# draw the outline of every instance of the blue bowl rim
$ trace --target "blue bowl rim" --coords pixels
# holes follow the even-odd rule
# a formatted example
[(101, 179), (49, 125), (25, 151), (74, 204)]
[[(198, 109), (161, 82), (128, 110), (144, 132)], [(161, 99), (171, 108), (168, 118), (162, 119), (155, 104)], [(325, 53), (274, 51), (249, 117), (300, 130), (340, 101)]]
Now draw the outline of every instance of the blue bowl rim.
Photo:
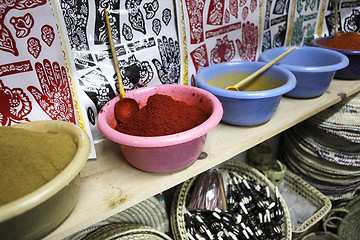
[[(336, 56), (340, 58), (340, 62), (331, 65), (325, 66), (301, 66), (282, 63), (276, 63), (277, 66), (281, 66), (290, 70), (290, 71), (297, 72), (331, 72), (339, 70), (344, 68), (349, 65), (349, 60), (347, 56), (344, 54), (334, 50), (312, 46), (297, 46), (295, 50), (293, 51), (300, 51), (304, 49), (307, 50), (318, 51), (329, 54), (329, 58), (330, 57)], [(260, 54), (259, 59), (266, 62), (270, 62), (274, 58), (270, 58), (265, 54), (282, 49), (283, 51), (284, 52), (292, 47), (293, 46), (283, 46), (285, 47), (280, 47), (269, 49), (265, 51)]]
[(236, 65), (242, 65), (244, 66), (257, 64), (258, 69), (267, 64), (263, 62), (247, 61), (230, 61), (232, 62), (227, 62), (211, 65), (203, 69), (196, 74), (195, 79), (197, 86), (213, 93), (214, 95), (224, 97), (236, 99), (255, 99), (268, 98), (272, 97), (279, 96), (288, 92), (295, 88), (296, 84), (296, 80), (295, 75), (288, 70), (284, 68), (276, 66), (275, 65), (268, 69), (267, 71), (273, 70), (282, 72), (286, 75), (288, 79), (286, 83), (281, 86), (277, 88), (267, 90), (257, 91), (235, 91), (227, 90), (210, 85), (200, 77), (208, 71), (213, 71), (215, 68), (215, 71), (222, 66), (225, 65), (231, 66)]

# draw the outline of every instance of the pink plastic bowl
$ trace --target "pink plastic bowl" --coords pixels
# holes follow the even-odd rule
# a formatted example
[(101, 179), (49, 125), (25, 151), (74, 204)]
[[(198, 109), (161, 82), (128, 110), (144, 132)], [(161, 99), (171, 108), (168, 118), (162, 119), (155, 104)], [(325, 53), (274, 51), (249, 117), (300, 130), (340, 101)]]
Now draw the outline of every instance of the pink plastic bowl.
[(196, 105), (212, 115), (202, 124), (192, 129), (180, 133), (165, 136), (149, 137), (143, 137), (124, 134), (115, 130), (116, 122), (114, 114), (114, 105), (120, 99), (117, 97), (108, 102), (101, 110), (98, 116), (98, 128), (105, 137), (119, 144), (122, 151), (127, 161), (135, 167), (142, 170), (150, 172), (167, 172), (182, 169), (195, 161), (201, 153), (204, 146), (207, 133), (219, 123), (223, 115), (223, 111), (221, 103), (215, 96), (208, 92), (199, 88), (190, 86), (169, 84), (155, 86), (145, 87), (130, 91), (126, 93), (127, 97), (135, 99), (139, 104), (140, 108), (146, 105), (148, 97), (157, 93), (168, 95), (177, 100), (185, 102), (190, 105)]

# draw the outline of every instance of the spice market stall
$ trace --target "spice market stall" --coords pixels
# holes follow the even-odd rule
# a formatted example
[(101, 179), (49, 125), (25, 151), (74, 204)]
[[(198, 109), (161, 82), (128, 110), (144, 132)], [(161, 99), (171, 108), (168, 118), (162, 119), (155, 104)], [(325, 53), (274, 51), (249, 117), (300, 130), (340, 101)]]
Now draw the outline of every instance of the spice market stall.
[[(52, 0), (37, 2), (30, 5), (11, 5), (9, 1), (2, 5), (1, 26), (11, 45), (2, 44), (0, 50), (2, 54), (0, 80), (0, 119), (3, 126), (9, 126), (22, 122), (49, 119), (73, 122), (85, 130), (91, 141), (91, 155), (79, 174), (79, 195), (77, 204), (66, 219), (43, 239), (63, 239), (82, 231), (159, 194), (171, 190), (175, 187), (275, 136), (289, 129), (336, 104), (360, 92), (360, 77), (348, 80), (335, 77), (322, 95), (314, 98), (302, 99), (282, 97), (274, 116), (265, 123), (250, 127), (234, 126), (221, 122), (208, 133), (200, 157), (187, 167), (171, 172), (146, 172), (133, 167), (127, 160), (119, 146), (102, 135), (98, 127), (98, 116), (103, 106), (118, 95), (117, 77), (115, 73), (104, 21), (104, 6), (108, 10), (122, 79), (127, 93), (149, 86), (169, 84), (190, 85), (194, 88), (196, 74), (204, 68), (218, 63), (234, 61), (255, 61), (264, 50), (284, 46), (309, 45), (314, 38), (334, 35), (334, 5), (332, 0), (305, 2), (299, 0), (277, 1), (236, 1), (179, 0), (173, 1), (78, 1)], [(360, 26), (354, 21), (360, 9), (354, 0), (349, 4), (340, 4), (341, 28), (347, 32), (359, 32)], [(62, 116), (63, 111), (51, 111), (60, 109), (55, 96), (64, 96), (67, 116)], [(142, 228), (143, 232), (167, 238), (161, 234)], [(44, 18), (56, 20), (44, 25)], [(18, 101), (25, 107), (18, 110)], [(55, 81), (47, 81), (52, 77), (55, 72)], [(51, 87), (57, 81), (59, 85)], [(23, 30), (22, 23), (27, 23)]]

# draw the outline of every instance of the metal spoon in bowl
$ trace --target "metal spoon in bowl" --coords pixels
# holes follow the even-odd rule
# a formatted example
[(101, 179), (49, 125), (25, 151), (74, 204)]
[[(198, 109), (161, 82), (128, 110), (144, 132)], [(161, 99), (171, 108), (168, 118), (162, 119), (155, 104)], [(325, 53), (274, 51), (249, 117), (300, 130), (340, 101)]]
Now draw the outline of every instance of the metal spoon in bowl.
[(130, 98), (126, 98), (122, 80), (119, 67), (115, 48), (112, 36), (111, 28), (106, 8), (104, 8), (105, 18), (108, 35), (114, 64), (118, 80), (120, 96), (120, 100), (115, 104), (114, 111), (116, 119), (120, 122), (123, 123), (130, 121), (139, 109), (138, 103), (134, 99)]
[(242, 80), (236, 84), (225, 88), (226, 90), (239, 91), (239, 88), (249, 83), (250, 82), (260, 74), (265, 71), (283, 58), (296, 48), (296, 46), (293, 47), (280, 55), (261, 68), (249, 76)]

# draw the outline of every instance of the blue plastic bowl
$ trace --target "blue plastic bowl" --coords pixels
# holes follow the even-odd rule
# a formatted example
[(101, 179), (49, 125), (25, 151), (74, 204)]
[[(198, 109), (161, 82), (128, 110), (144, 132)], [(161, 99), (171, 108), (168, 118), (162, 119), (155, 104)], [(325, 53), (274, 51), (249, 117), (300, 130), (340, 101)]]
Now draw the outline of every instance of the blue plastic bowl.
[(360, 50), (353, 50), (341, 49), (331, 48), (324, 46), (320, 45), (319, 42), (327, 40), (333, 38), (333, 36), (329, 37), (325, 37), (317, 38), (311, 41), (311, 45), (317, 47), (325, 48), (326, 49), (330, 49), (341, 53), (347, 56), (349, 60), (349, 65), (343, 69), (337, 71), (335, 74), (334, 78), (338, 79), (351, 80), (356, 80), (360, 79)]
[[(349, 60), (344, 54), (331, 50), (317, 47), (303, 46), (299, 46), (292, 52), (277, 63), (277, 65), (285, 68), (291, 71), (295, 75), (297, 83), (296, 87), (291, 91), (285, 94), (285, 96), (297, 98), (311, 98), (320, 96), (325, 92), (334, 76), (336, 71), (344, 68), (349, 64)], [(292, 47), (279, 47), (277, 48), (270, 49), (261, 53), (258, 60), (264, 62), (269, 62)]]
[(238, 82), (265, 65), (265, 63), (259, 62), (239, 62), (233, 61), (209, 66), (200, 71), (195, 77), (197, 86), (210, 92), (216, 96), (222, 104), (223, 108), (223, 114), (222, 121), (229, 124), (241, 126), (251, 126), (261, 124), (267, 122), (274, 115), (283, 94), (293, 89), (296, 84), (295, 76), (288, 70), (275, 66), (270, 68), (262, 74), (252, 83), (248, 87), (242, 91), (237, 91), (225, 90), (225, 88)]

